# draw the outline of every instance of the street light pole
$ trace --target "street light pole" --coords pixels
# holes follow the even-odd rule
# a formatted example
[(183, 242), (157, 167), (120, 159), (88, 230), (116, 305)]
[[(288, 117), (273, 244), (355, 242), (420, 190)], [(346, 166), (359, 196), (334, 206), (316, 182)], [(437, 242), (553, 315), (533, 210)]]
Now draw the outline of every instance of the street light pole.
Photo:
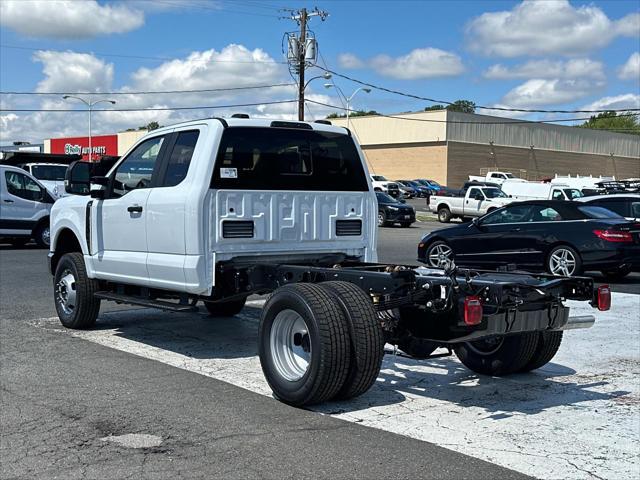
[(88, 101), (83, 98), (75, 96), (70, 95), (66, 95), (61, 98), (66, 99), (75, 99), (80, 101), (85, 104), (88, 108), (89, 118), (89, 153), (88, 158), (91, 163), (92, 159), (92, 110), (95, 105), (101, 103), (109, 103), (113, 105), (117, 103), (114, 100), (102, 99), (94, 101)]
[(341, 89), (335, 84), (330, 83), (326, 83), (324, 88), (335, 88), (342, 96), (345, 99), (347, 112), (346, 111), (347, 127), (349, 130), (350, 126), (350, 110), (351, 112), (350, 104), (352, 100), (358, 92), (362, 90), (366, 93), (370, 93), (372, 89), (365, 87), (360, 87), (355, 90), (351, 95), (352, 96), (347, 97)]

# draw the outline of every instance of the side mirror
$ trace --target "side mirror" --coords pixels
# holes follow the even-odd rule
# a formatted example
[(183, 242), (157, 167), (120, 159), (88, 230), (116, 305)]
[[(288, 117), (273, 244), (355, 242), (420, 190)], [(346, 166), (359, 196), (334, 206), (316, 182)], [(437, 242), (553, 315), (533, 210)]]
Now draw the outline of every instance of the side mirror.
[(64, 184), (65, 186), (65, 191), (70, 194), (81, 195), (85, 195), (89, 194), (92, 165), (90, 162), (76, 161), (70, 164), (66, 172)]
[(472, 224), (477, 225), (479, 224), (479, 217), (473, 217), (472, 220)]

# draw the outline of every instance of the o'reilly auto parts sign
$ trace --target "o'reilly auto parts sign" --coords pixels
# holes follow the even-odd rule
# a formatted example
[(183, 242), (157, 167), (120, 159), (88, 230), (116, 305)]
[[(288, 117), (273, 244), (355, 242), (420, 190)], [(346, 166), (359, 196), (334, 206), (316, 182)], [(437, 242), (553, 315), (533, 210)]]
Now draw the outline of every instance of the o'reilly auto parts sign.
[(118, 155), (118, 135), (102, 135), (92, 137), (91, 156), (89, 150), (89, 137), (75, 137), (51, 139), (51, 153), (73, 155), (82, 155), (83, 160), (95, 160), (104, 155)]

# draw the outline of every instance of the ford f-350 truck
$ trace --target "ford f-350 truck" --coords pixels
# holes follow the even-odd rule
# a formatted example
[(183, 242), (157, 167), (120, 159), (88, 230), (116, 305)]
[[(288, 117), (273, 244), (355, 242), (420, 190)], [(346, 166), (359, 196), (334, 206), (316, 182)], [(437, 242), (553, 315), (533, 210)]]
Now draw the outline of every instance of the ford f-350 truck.
[(588, 301), (601, 311), (610, 307), (610, 293), (606, 288), (594, 289), (592, 280), (463, 270), (449, 264), (445, 270), (377, 263), (376, 198), (361, 150), (349, 130), (324, 123), (291, 122), (236, 118), (215, 118), (188, 122), (151, 131), (114, 163), (75, 163), (69, 167), (65, 187), (72, 195), (56, 201), (51, 213), (51, 245), (49, 258), (55, 304), (61, 323), (68, 328), (90, 328), (95, 324), (102, 300), (185, 312), (197, 311), (201, 301), (211, 315), (231, 316), (240, 312), (249, 294), (271, 294), (261, 312), (258, 350), (264, 374), (276, 397), (297, 407), (337, 398), (346, 399), (365, 393), (377, 379), (387, 341), (415, 358), (429, 358), (442, 346), (476, 372), (499, 375), (534, 369), (548, 362), (558, 349), (564, 329), (591, 326), (594, 316), (570, 317), (565, 299)]

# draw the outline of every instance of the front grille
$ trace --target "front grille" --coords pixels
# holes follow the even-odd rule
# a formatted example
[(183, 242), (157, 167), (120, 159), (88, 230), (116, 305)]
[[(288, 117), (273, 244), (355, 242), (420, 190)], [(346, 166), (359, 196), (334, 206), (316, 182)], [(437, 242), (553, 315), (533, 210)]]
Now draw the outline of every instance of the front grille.
[(357, 236), (361, 235), (362, 229), (362, 220), (336, 220), (336, 236)]
[(253, 238), (254, 234), (254, 225), (253, 221), (247, 221), (225, 220), (222, 225), (223, 237), (226, 238)]

